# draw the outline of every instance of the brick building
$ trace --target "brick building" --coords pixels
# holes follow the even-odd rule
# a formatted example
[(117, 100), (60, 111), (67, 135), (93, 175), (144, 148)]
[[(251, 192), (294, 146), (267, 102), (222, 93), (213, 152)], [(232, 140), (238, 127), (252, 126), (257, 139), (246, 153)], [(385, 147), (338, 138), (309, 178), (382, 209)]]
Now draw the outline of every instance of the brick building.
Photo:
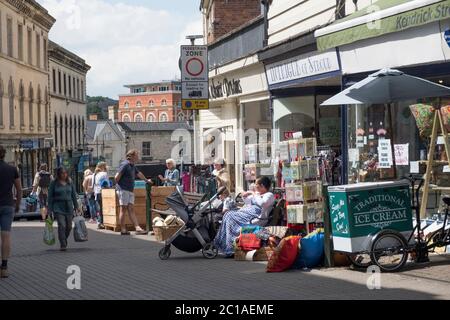
[(200, 6), (201, 9), (204, 13), (204, 35), (206, 36), (208, 44), (214, 42), (218, 39), (261, 15), (263, 11), (263, 7), (260, 0), (202, 0)]
[(176, 121), (180, 122), (190, 120), (191, 112), (182, 110), (181, 107), (181, 82), (177, 81), (161, 81), (163, 82), (132, 85), (126, 85), (125, 87), (131, 89), (128, 94), (119, 95), (118, 121), (123, 122), (172, 122)]

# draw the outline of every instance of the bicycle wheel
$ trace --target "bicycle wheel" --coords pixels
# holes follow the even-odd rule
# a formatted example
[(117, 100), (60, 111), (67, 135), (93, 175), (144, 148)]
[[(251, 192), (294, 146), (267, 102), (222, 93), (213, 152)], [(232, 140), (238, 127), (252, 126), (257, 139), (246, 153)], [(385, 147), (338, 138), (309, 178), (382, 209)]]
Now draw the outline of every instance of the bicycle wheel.
[(371, 254), (370, 254), (372, 262), (378, 266), (383, 272), (394, 272), (399, 270), (403, 267), (407, 260), (408, 254), (407, 243), (404, 237), (398, 232), (390, 230), (384, 230), (376, 235), (371, 247)]
[(372, 263), (372, 262), (370, 254), (366, 253), (357, 253), (353, 254), (348, 254), (347, 257), (354, 266), (358, 268), (366, 268), (373, 264)]

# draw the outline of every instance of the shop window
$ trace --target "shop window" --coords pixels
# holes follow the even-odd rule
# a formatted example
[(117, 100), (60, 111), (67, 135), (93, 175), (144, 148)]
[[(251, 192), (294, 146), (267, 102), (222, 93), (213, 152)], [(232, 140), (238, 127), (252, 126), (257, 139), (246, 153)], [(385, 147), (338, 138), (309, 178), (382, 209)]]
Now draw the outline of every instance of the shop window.
[(391, 149), (392, 142), (398, 150), (402, 150), (402, 156), (396, 155), (396, 164), (397, 178), (407, 175), (410, 171), (410, 161), (419, 161), (420, 150), (426, 150), (425, 142), (420, 140), (414, 118), (410, 110), (409, 106), (415, 104), (415, 101), (408, 101), (392, 105), (392, 127), (391, 127), (388, 114), (388, 105), (374, 105), (348, 106), (348, 143), (349, 149), (348, 156), (348, 177), (349, 183), (364, 182), (371, 182), (394, 179), (393, 157)]

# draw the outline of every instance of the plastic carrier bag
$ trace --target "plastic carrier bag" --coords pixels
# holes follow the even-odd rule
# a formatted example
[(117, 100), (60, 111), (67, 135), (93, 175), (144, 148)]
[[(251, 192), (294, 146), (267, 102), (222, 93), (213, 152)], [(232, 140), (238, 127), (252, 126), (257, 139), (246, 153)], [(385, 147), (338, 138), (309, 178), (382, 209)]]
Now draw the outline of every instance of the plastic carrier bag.
[(44, 231), (43, 240), (45, 244), (50, 246), (55, 244), (56, 240), (55, 241), (55, 236), (53, 228), (53, 220), (49, 217), (48, 217), (45, 222), (45, 226)]
[(85, 223), (85, 219), (81, 216), (77, 216), (73, 218), (74, 226), (74, 238), (75, 242), (83, 242), (88, 241), (88, 233), (87, 228)]

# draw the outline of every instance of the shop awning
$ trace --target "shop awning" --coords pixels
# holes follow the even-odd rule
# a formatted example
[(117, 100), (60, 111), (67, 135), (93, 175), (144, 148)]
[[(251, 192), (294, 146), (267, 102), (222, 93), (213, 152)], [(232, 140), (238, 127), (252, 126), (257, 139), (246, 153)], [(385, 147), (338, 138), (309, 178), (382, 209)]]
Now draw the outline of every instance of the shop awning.
[(357, 41), (380, 36), (386, 34), (401, 31), (433, 22), (450, 18), (450, 0), (379, 0), (372, 5), (356, 12), (343, 19), (338, 20), (326, 27), (318, 30), (314, 33), (317, 40), (318, 51), (323, 51)]

